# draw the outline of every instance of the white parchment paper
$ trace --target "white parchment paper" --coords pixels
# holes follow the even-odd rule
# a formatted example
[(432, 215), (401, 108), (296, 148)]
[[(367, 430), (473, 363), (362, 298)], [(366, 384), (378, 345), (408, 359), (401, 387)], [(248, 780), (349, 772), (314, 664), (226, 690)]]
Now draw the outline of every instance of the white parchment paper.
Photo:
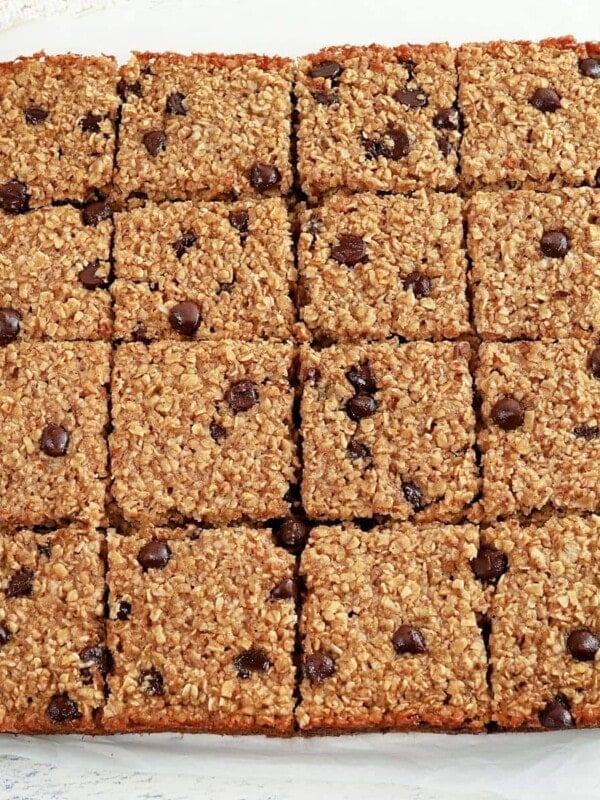
[[(256, 737), (181, 736), (173, 734), (92, 738), (0, 736), (0, 800), (85, 799), (214, 800), (381, 800), (410, 798), (414, 800), (519, 800), (526, 798), (593, 800), (600, 799), (600, 730), (537, 734), (505, 734), (485, 736), (418, 734), (372, 735), (280, 741)], [(469, 0), (220, 0), (0, 0), (0, 61), (44, 49), (48, 52), (114, 53), (123, 62), (131, 49), (190, 51), (198, 50), (249, 51), (295, 55), (332, 43), (460, 41), (502, 38), (540, 38), (571, 33), (582, 39), (600, 39), (600, 3), (596, 0), (506, 0), (495, 4)]]

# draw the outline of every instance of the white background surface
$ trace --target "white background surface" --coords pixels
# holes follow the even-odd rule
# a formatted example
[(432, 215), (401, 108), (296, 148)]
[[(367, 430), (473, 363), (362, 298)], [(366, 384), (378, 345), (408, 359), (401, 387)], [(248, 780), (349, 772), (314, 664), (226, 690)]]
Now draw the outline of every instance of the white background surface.
[[(600, 798), (600, 731), (577, 731), (554, 734), (507, 734), (491, 736), (395, 735), (283, 741), (166, 735), (84, 739), (80, 737), (0, 737), (0, 800), (167, 800), (339, 800), (520, 800), (526, 798), (593, 800)], [(68, 5), (75, 11), (85, 5), (109, 6), (102, 11), (34, 20), (0, 33), (0, 61), (43, 49), (49, 52), (115, 53), (124, 62), (130, 49), (249, 51), (295, 55), (329, 44), (422, 42), (448, 40), (452, 43), (499, 38), (536, 39), (570, 33), (582, 39), (600, 39), (600, 0), (497, 0), (293, 0), (173, 0), (166, 2), (131, 0), (48, 0), (0, 0), (0, 24), (20, 18), (23, 6), (32, 18)]]

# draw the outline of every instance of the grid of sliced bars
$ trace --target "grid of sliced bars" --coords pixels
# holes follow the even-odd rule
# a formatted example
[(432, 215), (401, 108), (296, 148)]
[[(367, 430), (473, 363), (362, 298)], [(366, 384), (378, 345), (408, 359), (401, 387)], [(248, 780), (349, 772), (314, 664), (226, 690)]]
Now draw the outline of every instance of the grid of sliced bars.
[(283, 735), (425, 728), (436, 730), (556, 729), (600, 725), (600, 45), (564, 39), (541, 42), (383, 47), (335, 47), (295, 60), (253, 56), (137, 54), (120, 70), (110, 57), (38, 56), (0, 65), (0, 703), (0, 732), (112, 732), (168, 730)]

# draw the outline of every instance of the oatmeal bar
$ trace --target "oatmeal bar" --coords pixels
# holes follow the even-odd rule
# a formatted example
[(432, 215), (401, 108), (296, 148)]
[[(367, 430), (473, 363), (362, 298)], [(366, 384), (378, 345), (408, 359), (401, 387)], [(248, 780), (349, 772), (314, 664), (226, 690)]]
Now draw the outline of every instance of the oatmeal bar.
[(108, 424), (107, 397), (110, 345), (98, 342), (64, 343), (25, 342), (0, 347), (0, 511), (0, 527), (25, 526), (83, 520), (97, 524), (103, 522), (107, 477), (106, 428)]
[(115, 144), (115, 124), (120, 100), (116, 92), (117, 74), (115, 58), (102, 56), (86, 57), (72, 55), (48, 56), (39, 54), (0, 65), (0, 94), (2, 105), (0, 120), (0, 208), (11, 213), (19, 213), (31, 208), (48, 205), (53, 201), (84, 201), (98, 193), (106, 194), (112, 179)]
[(461, 179), (467, 189), (487, 188), (535, 188), (544, 190), (562, 186), (598, 185), (600, 177), (600, 60), (600, 44), (576, 44), (572, 37), (535, 43), (523, 42), (497, 42), (464, 45), (458, 50), (459, 103), (464, 123), (464, 132), (461, 147)]
[(341, 187), (353, 191), (381, 191), (406, 192), (422, 186), (447, 190), (457, 186), (457, 151), (460, 140), (455, 53), (446, 43), (427, 46), (371, 47), (330, 47), (300, 60), (295, 88), (299, 118), (298, 133), (298, 162), (302, 188), (311, 199)]
[(600, 644), (600, 611), (598, 603), (600, 580), (597, 555), (600, 547), (600, 517), (552, 517), (544, 525), (523, 527), (517, 521), (512, 520), (487, 530), (486, 535), (508, 558), (508, 570), (500, 580), (492, 603), (491, 670), (494, 720), (504, 727), (534, 729), (597, 725), (600, 719), (599, 661), (596, 657)]
[(102, 536), (91, 529), (71, 528), (40, 535), (28, 530), (0, 537), (0, 731), (19, 733), (91, 732), (97, 728), (97, 713), (104, 703), (104, 679), (111, 665), (110, 654), (104, 646), (103, 596), (104, 592), (104, 567), (101, 555)]
[(476, 617), (483, 604), (482, 590), (468, 563), (477, 554), (478, 532), (475, 526), (419, 526), (406, 523), (377, 527), (365, 533), (354, 525), (313, 528), (309, 544), (302, 556), (300, 571), (307, 588), (300, 621), (303, 649), (301, 699), (296, 717), (303, 732), (345, 732), (368, 729), (382, 730), (425, 726), (482, 730), (487, 715), (489, 698), (486, 682), (487, 655)]
[(473, 447), (475, 438), (471, 391), (472, 383), (468, 367), (469, 346), (465, 343), (400, 343), (388, 342), (376, 344), (337, 345), (318, 351), (303, 349), (301, 370), (304, 387), (301, 409), (304, 464), (302, 496), (308, 515), (317, 519), (347, 519), (387, 514), (402, 520), (414, 515), (423, 520), (442, 521), (460, 519), (479, 488)]
[(259, 342), (250, 344), (225, 340), (217, 342), (156, 342), (148, 346), (138, 343), (121, 345), (116, 354), (112, 385), (113, 432), (110, 439), (114, 495), (127, 520), (160, 523), (185, 518), (219, 523), (244, 519), (262, 520), (286, 515), (289, 507), (284, 498), (294, 477), (296, 455), (291, 426), (293, 392), (287, 375), (292, 363), (292, 349), (289, 345)]
[(111, 294), (107, 291), (110, 269), (109, 256), (112, 231), (111, 219), (100, 220), (97, 225), (85, 225), (80, 211), (66, 205), (36, 210), (16, 217), (0, 213), (0, 337), (10, 336), (11, 332), (22, 339), (87, 340), (108, 340), (112, 333)]
[(294, 69), (292, 60), (245, 55), (196, 54), (192, 55), (137, 53), (122, 71), (120, 90), (124, 99), (116, 181), (118, 192), (125, 197), (143, 194), (154, 200), (192, 199), (227, 199), (237, 195), (287, 194), (293, 185), (290, 154), (291, 92)]
[(210, 732), (292, 734), (295, 672), (292, 659), (295, 644), (294, 557), (275, 545), (270, 531), (247, 528), (209, 529), (186, 535), (183, 531), (145, 527), (131, 536), (109, 535), (109, 603), (108, 644), (115, 657), (114, 673), (109, 676), (110, 697), (102, 720), (107, 731), (154, 730), (188, 730)]
[(275, 198), (231, 204), (182, 202), (170, 205), (149, 205), (116, 216), (115, 271), (117, 278), (112, 288), (115, 301), (115, 336), (122, 339), (193, 338), (231, 338), (245, 340), (265, 338), (279, 340), (291, 339), (295, 313), (291, 297), (296, 277), (287, 209), (282, 200)]
[(530, 191), (478, 192), (468, 204), (468, 251), (472, 261), (473, 305), (477, 332), (486, 340), (511, 339), (558, 339), (587, 337), (600, 329), (600, 195), (593, 189), (567, 189), (551, 193), (538, 193)]
[(314, 338), (338, 341), (362, 338), (381, 339), (397, 334), (408, 339), (451, 338), (469, 330), (468, 307), (466, 296), (466, 261), (463, 244), (462, 202), (456, 195), (419, 192), (412, 197), (337, 194), (326, 198), (321, 208), (304, 211), (298, 249), (300, 279), (301, 317)]
[(481, 411), (484, 427), (477, 436), (483, 454), (483, 509), (488, 519), (518, 513), (528, 514), (545, 506), (568, 510), (599, 510), (600, 504), (600, 347), (576, 340), (554, 343), (528, 342), (483, 344), (480, 349), (476, 380), (483, 402)]

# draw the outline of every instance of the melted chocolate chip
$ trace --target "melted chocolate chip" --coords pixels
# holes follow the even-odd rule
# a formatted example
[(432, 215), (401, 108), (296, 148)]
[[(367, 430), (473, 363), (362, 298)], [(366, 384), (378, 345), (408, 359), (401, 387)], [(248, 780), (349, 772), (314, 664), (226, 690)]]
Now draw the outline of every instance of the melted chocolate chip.
[(201, 317), (200, 310), (196, 303), (189, 301), (184, 301), (177, 304), (170, 309), (168, 317), (172, 329), (185, 336), (193, 336), (197, 330), (201, 322)]
[(225, 399), (234, 413), (244, 412), (250, 409), (259, 402), (259, 393), (258, 386), (253, 382), (249, 380), (241, 380), (231, 384), (225, 395)]
[(367, 361), (350, 368), (346, 373), (346, 377), (357, 393), (366, 394), (372, 394), (377, 391), (377, 385), (374, 373), (371, 366)]
[(229, 213), (229, 223), (241, 234), (245, 234), (248, 232), (249, 224), (249, 212), (244, 209), (233, 211)]
[(356, 460), (371, 457), (371, 451), (365, 444), (351, 440), (348, 444), (346, 450), (347, 456), (352, 460)]
[(258, 193), (263, 193), (277, 186), (281, 181), (281, 174), (278, 168), (272, 165), (256, 163), (250, 168), (249, 179), (250, 184)]
[(76, 721), (82, 718), (77, 702), (70, 698), (66, 692), (54, 694), (51, 698), (46, 709), (47, 715), (51, 722), (58, 724), (69, 722)]
[(397, 654), (421, 654), (426, 652), (427, 648), (425, 640), (421, 630), (417, 627), (411, 625), (403, 624), (393, 633), (392, 642), (394, 649)]
[(493, 423), (505, 431), (512, 431), (520, 427), (524, 422), (525, 414), (525, 410), (522, 404), (513, 397), (507, 396), (497, 401), (491, 409), (490, 417)]
[(167, 98), (165, 107), (166, 113), (174, 115), (184, 116), (187, 115), (187, 110), (184, 105), (185, 95), (179, 92), (172, 92)]
[(197, 237), (193, 229), (190, 229), (183, 232), (180, 238), (172, 243), (172, 247), (174, 248), (176, 257), (180, 260), (185, 252), (197, 241)]
[(269, 596), (270, 600), (284, 600), (294, 598), (296, 593), (296, 585), (293, 577), (286, 577), (271, 589)]
[(100, 124), (104, 118), (100, 115), (89, 112), (86, 116), (80, 119), (79, 125), (84, 133), (95, 133), (100, 132)]
[(433, 116), (433, 126), (437, 129), (455, 131), (459, 129), (460, 125), (460, 118), (458, 110), (454, 107), (451, 107), (442, 109)]
[(363, 419), (369, 418), (375, 414), (377, 410), (377, 403), (371, 395), (363, 394), (359, 394), (350, 398), (346, 404), (346, 410), (348, 415), (353, 421), (358, 422)]
[(570, 711), (568, 700), (561, 695), (557, 695), (555, 699), (547, 703), (545, 707), (539, 712), (539, 721), (544, 728), (551, 729), (563, 729), (570, 728), (575, 726), (575, 721)]
[(209, 425), (209, 431), (212, 439), (218, 444), (225, 440), (228, 436), (227, 430), (221, 425), (212, 419)]
[(49, 112), (45, 109), (41, 107), (29, 107), (24, 111), (24, 115), (26, 123), (30, 125), (36, 126), (44, 122), (48, 118)]
[(13, 574), (10, 579), (6, 591), (6, 598), (12, 598), (26, 596), (31, 596), (33, 585), (33, 572), (27, 568), (23, 567)]
[(153, 666), (149, 669), (141, 671), (138, 676), (138, 685), (147, 695), (160, 696), (164, 695), (164, 680), (161, 672)]
[(126, 102), (130, 94), (141, 98), (143, 96), (141, 84), (137, 81), (129, 83), (122, 77), (117, 84), (117, 92), (123, 101)]
[(142, 140), (147, 151), (151, 156), (156, 157), (160, 152), (165, 150), (167, 138), (166, 133), (162, 130), (152, 130), (144, 133)]
[(508, 569), (508, 558), (505, 553), (486, 544), (482, 544), (478, 551), (477, 556), (470, 561), (470, 566), (475, 577), (485, 583), (495, 585)]
[(154, 539), (142, 546), (137, 557), (138, 562), (145, 571), (149, 569), (161, 569), (166, 567), (171, 557), (171, 552), (166, 542)]
[(331, 248), (331, 257), (339, 263), (351, 267), (366, 260), (366, 245), (363, 239), (359, 236), (348, 233), (343, 233), (338, 235), (338, 243)]
[(272, 665), (267, 653), (263, 648), (250, 648), (239, 653), (233, 660), (233, 665), (241, 679), (249, 679), (252, 672), (267, 672)]
[(311, 91), (311, 95), (316, 102), (321, 105), (328, 106), (339, 104), (339, 99), (335, 93), (329, 93), (317, 90), (313, 90), (315, 91)]
[(426, 275), (417, 271), (413, 271), (403, 280), (403, 286), (406, 291), (412, 290), (415, 298), (420, 299), (428, 296), (431, 292), (431, 281)]
[(26, 185), (20, 181), (12, 180), (0, 185), (0, 207), (4, 212), (12, 214), (18, 214), (26, 212), (29, 208), (29, 201), (30, 197)]
[(420, 89), (400, 89), (394, 93), (393, 98), (398, 102), (410, 108), (416, 108), (428, 106), (428, 99), (426, 94)]
[(402, 487), (403, 493), (406, 500), (416, 512), (422, 510), (424, 506), (424, 499), (422, 490), (415, 482), (403, 482)]
[(575, 660), (587, 662), (588, 661), (594, 661), (596, 654), (600, 648), (600, 638), (594, 630), (587, 628), (580, 627), (572, 630), (567, 639), (567, 648), (569, 652)]
[(446, 136), (438, 136), (437, 139), (438, 147), (443, 156), (446, 158), (449, 156), (453, 149), (453, 145)]
[(580, 73), (584, 76), (589, 78), (596, 79), (600, 79), (600, 60), (596, 58), (586, 58), (580, 60), (578, 65)]
[(98, 224), (99, 222), (110, 218), (112, 214), (111, 204), (107, 201), (100, 201), (89, 204), (82, 210), (82, 220), (85, 225), (94, 226)]
[(121, 601), (116, 615), (117, 619), (124, 621), (128, 620), (132, 610), (132, 605), (127, 601)]
[(102, 678), (105, 679), (112, 670), (114, 665), (112, 653), (108, 648), (100, 645), (91, 645), (80, 651), (79, 656), (82, 662), (87, 666), (96, 665)]
[(378, 154), (386, 158), (393, 160), (399, 160), (407, 155), (410, 149), (410, 141), (407, 132), (401, 128), (389, 128), (384, 134), (378, 145)]
[(99, 261), (95, 261), (88, 264), (78, 273), (78, 279), (85, 288), (92, 291), (98, 288), (106, 288), (108, 284), (108, 280), (106, 277), (98, 276), (96, 273), (100, 266)]
[(21, 316), (15, 309), (5, 308), (0, 310), (0, 346), (6, 346), (16, 339), (19, 333)]
[(343, 71), (341, 65), (336, 60), (324, 60), (314, 65), (309, 72), (309, 76), (312, 78), (338, 79)]
[(548, 88), (539, 88), (534, 92), (529, 101), (532, 106), (543, 113), (551, 113), (556, 111), (561, 106), (561, 99), (559, 94), (554, 89)]
[(41, 451), (50, 457), (56, 458), (66, 455), (68, 448), (70, 438), (69, 433), (62, 425), (58, 425), (53, 423), (48, 423), (44, 428), (41, 435), (40, 444)]
[(303, 660), (303, 675), (312, 685), (316, 685), (320, 684), (335, 673), (335, 662), (330, 656), (323, 653), (305, 654)]
[(310, 531), (310, 526), (304, 521), (294, 517), (290, 517), (281, 524), (274, 532), (274, 536), (277, 544), (292, 553), (297, 554), (301, 552), (305, 546), (308, 540)]
[(581, 425), (574, 428), (573, 433), (576, 438), (582, 438), (587, 441), (590, 441), (597, 438), (600, 434), (600, 427), (596, 426), (585, 425)]

